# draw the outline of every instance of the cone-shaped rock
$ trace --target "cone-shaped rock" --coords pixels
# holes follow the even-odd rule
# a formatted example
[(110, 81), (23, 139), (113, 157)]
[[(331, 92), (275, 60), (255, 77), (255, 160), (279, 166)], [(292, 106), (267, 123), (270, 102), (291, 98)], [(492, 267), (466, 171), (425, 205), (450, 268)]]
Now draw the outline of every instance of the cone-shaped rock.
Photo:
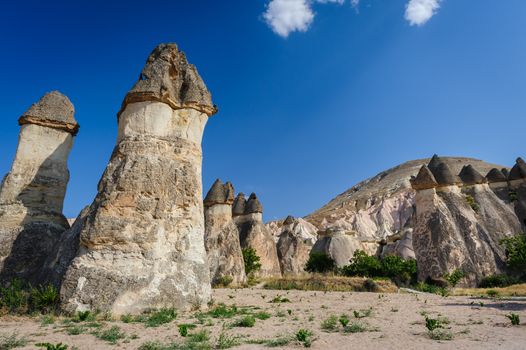
[(128, 104), (137, 102), (152, 101), (162, 102), (169, 105), (174, 110), (185, 108), (193, 108), (210, 116), (216, 113), (217, 109), (212, 102), (211, 95), (197, 71), (196, 67), (188, 62), (184, 53), (173, 43), (161, 44), (155, 48), (148, 58), (138, 80), (133, 88), (129, 91), (124, 100), (119, 115), (120, 116), (123, 112)]
[(460, 183), (458, 176), (454, 175), (449, 166), (444, 162), (439, 162), (438, 164), (432, 163), (429, 164), (428, 167), (433, 174), (439, 186), (447, 186), (454, 185)]
[(62, 308), (68, 312), (97, 309), (115, 314), (138, 313), (148, 309), (174, 307), (182, 310), (208, 303), (211, 295), (210, 278), (204, 242), (204, 218), (201, 176), (202, 170), (202, 135), (209, 116), (213, 111), (209, 93), (193, 66), (188, 63), (175, 44), (161, 44), (152, 52), (138, 82), (126, 97), (119, 115), (119, 129), (116, 146), (98, 187), (98, 194), (90, 207), (83, 227), (80, 231), (80, 241), (78, 253), (67, 270), (61, 290)]
[(505, 174), (500, 170), (496, 168), (494, 168), (490, 170), (486, 176), (486, 178), (489, 183), (493, 183), (506, 182), (507, 180), (507, 178)]
[(239, 239), (239, 233), (236, 225), (233, 220), (232, 213), (232, 206), (234, 191), (232, 184), (228, 182), (224, 185), (218, 178), (209, 191), (205, 199), (205, 243), (212, 282), (212, 284), (219, 284), (228, 281), (236, 285), (242, 284), (246, 282), (246, 278), (244, 266), (244, 262)]
[(470, 185), (481, 184), (486, 182), (486, 179), (475, 169), (474, 169), (472, 165), (467, 165), (465, 166), (464, 166), (459, 174), (459, 176), (464, 184), (466, 185)]
[(263, 209), (262, 205), (257, 197), (255, 193), (252, 193), (247, 201), (244, 214), (262, 213)]
[(68, 157), (73, 144), (73, 137), (77, 132), (79, 127), (74, 118), (74, 108), (68, 98), (55, 90), (45, 95), (18, 119), (21, 127), (17, 152), (10, 171), (4, 179), (0, 192), (0, 279), (5, 280), (20, 278), (34, 285), (50, 282), (43, 265), (46, 258), (60, 238), (61, 233), (70, 227), (62, 212), (64, 199), (69, 178), (67, 163)]
[(517, 157), (516, 163), (511, 170), (509, 174), (508, 178), (510, 181), (519, 179), (526, 178), (526, 164), (523, 159), (519, 157), (518, 159)]
[(420, 169), (416, 177), (412, 177), (410, 180), (412, 188), (416, 190), (420, 190), (434, 188), (438, 185), (433, 175), (427, 166), (423, 165)]
[(240, 192), (235, 199), (233, 205), (232, 211), (233, 217), (244, 215), (245, 212), (246, 202), (244, 194)]

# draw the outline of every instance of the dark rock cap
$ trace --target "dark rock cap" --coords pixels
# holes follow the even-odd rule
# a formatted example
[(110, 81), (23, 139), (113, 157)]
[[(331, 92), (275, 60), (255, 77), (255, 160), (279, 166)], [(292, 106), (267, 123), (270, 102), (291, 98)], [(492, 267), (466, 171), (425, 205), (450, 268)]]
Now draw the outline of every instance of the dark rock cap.
[(165, 43), (157, 46), (149, 56), (137, 82), (125, 97), (118, 115), (118, 117), (129, 103), (148, 101), (158, 101), (170, 105), (173, 109), (190, 108), (197, 110), (211, 116), (217, 112), (217, 108), (212, 102), (211, 95), (194, 65), (188, 63), (187, 59), (184, 53), (180, 51), (175, 43)]
[(240, 192), (234, 200), (232, 212), (234, 217), (239, 216), (244, 214), (246, 205), (246, 202), (244, 194)]
[(29, 124), (34, 124), (48, 127), (66, 131), (74, 135), (78, 134), (79, 126), (74, 117), (75, 110), (73, 105), (66, 95), (64, 95), (58, 91), (51, 91), (53, 92), (46, 93), (39, 101), (34, 104), (20, 117), (18, 121), (20, 125)]
[(454, 175), (449, 166), (445, 162), (441, 161), (437, 164), (435, 161), (432, 165), (433, 165), (431, 168), (431, 162), (428, 166), (430, 170), (433, 174), (439, 186), (446, 186), (453, 185), (457, 184), (461, 182), (458, 176)]
[(506, 168), (502, 168), (501, 171), (506, 177), (507, 179), (509, 176), (509, 170)]
[(443, 162), (441, 158), (436, 154), (434, 154), (432, 158), (431, 158), (429, 163), (428, 164), (428, 168), (432, 171), (437, 168), (438, 168), (439, 164)]
[(247, 201), (244, 214), (261, 213), (263, 212), (263, 208), (255, 193), (252, 193)]
[(292, 216), (290, 215), (284, 220), (283, 225), (289, 225), (294, 223), (295, 222), (295, 218)]
[(526, 178), (526, 164), (523, 159), (519, 157), (518, 159), (517, 157), (516, 163), (511, 170), (507, 178), (511, 181), (511, 180), (515, 180), (523, 178)]
[(475, 169), (474, 170), (473, 166), (470, 164), (463, 167), (459, 175), (460, 178), (465, 185), (470, 185), (486, 183), (486, 179)]
[(438, 185), (437, 181), (432, 173), (426, 165), (422, 165), (416, 177), (411, 177), (410, 181), (412, 188), (416, 190), (421, 190), (433, 188), (437, 187)]
[(229, 182), (223, 184), (219, 178), (214, 183), (211, 188), (208, 192), (204, 200), (204, 206), (208, 207), (212, 206), (216, 204), (232, 204), (234, 200), (234, 192), (233, 185)]
[(490, 183), (506, 182), (507, 180), (507, 176), (500, 170), (496, 168), (494, 168), (490, 170), (486, 176), (487, 181)]

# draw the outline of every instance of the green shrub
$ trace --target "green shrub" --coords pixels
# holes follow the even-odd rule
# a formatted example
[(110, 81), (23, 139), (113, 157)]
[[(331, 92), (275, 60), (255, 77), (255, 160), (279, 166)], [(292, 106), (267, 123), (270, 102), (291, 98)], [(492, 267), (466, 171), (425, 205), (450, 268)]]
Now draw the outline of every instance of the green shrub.
[(337, 331), (338, 327), (338, 317), (334, 315), (332, 315), (326, 319), (322, 321), (321, 325), (321, 329), (327, 332), (333, 332)]
[(233, 277), (229, 276), (220, 276), (215, 283), (214, 286), (219, 287), (228, 287), (233, 281)]
[(172, 308), (162, 308), (164, 309), (157, 310), (150, 314), (146, 320), (146, 326), (149, 327), (157, 327), (163, 324), (169, 323), (176, 319), (177, 315), (177, 312)]
[(112, 326), (112, 327), (106, 330), (96, 333), (97, 338), (108, 342), (111, 344), (115, 344), (121, 339), (125, 338), (125, 333), (121, 331), (121, 329), (117, 326)]
[(256, 322), (256, 318), (252, 315), (247, 315), (238, 320), (233, 323), (232, 326), (236, 327), (240, 327), (249, 328), (254, 326)]
[(0, 287), (0, 306), (7, 309), (9, 312), (14, 313), (21, 312), (27, 310), (28, 304), (28, 293), (26, 292), (24, 283), (18, 279), (13, 279), (8, 286), (4, 287)]
[(428, 330), (429, 331), (433, 331), (439, 328), (443, 328), (443, 324), (448, 323), (444, 321), (446, 320), (444, 319), (437, 318), (439, 319), (430, 318), (427, 316), (425, 316), (425, 325)]
[(412, 259), (405, 260), (397, 256), (391, 255), (385, 257), (381, 260), (382, 276), (378, 277), (387, 277), (394, 281), (395, 283), (399, 284), (403, 284), (408, 285), (411, 281), (416, 280), (417, 266), (416, 260)]
[(368, 292), (376, 292), (379, 290), (379, 286), (378, 285), (373, 279), (369, 278), (365, 280), (364, 279), (363, 286), (364, 290)]
[(511, 321), (511, 324), (515, 326), (520, 324), (520, 318), (518, 314), (512, 313), (505, 316)]
[(505, 247), (506, 253), (506, 262), (509, 268), (516, 271), (523, 273), (524, 270), (526, 270), (526, 234), (520, 234), (515, 236), (507, 238), (501, 240), (501, 244)]
[(441, 329), (436, 329), (428, 331), (428, 333), (429, 337), (434, 340), (452, 340), (453, 338), (454, 337), (452, 332), (447, 330)]
[(484, 277), (479, 284), (479, 288), (494, 288), (501, 287), (499, 288), (507, 287), (511, 285), (517, 284), (521, 283), (520, 279), (516, 278), (516, 277), (504, 274), (495, 275)]
[(418, 284), (414, 286), (414, 289), (427, 293), (437, 294), (445, 297), (449, 295), (449, 292), (447, 288), (441, 287), (423, 282), (419, 282)]
[(0, 350), (10, 350), (19, 347), (24, 347), (28, 342), (28, 340), (24, 337), (20, 337), (19, 339), (18, 334), (14, 333), (8, 336), (0, 336)]
[(214, 308), (215, 309), (210, 310), (208, 314), (212, 317), (215, 318), (231, 318), (236, 315), (237, 315), (239, 311), (236, 305), (233, 305), (229, 307), (223, 303), (222, 303), (218, 305)]
[(31, 305), (32, 309), (42, 312), (48, 312), (56, 308), (59, 300), (59, 294), (57, 289), (53, 285), (49, 284), (48, 285), (30, 289), (30, 295)]
[(238, 337), (230, 336), (224, 333), (221, 333), (218, 339), (217, 344), (215, 348), (218, 349), (227, 349), (231, 348), (240, 344)]
[(316, 252), (311, 252), (308, 260), (305, 266), (305, 271), (315, 273), (324, 273), (331, 272), (336, 270), (336, 263), (331, 257), (324, 253)]
[(499, 292), (493, 289), (490, 289), (486, 291), (486, 293), (489, 297), (494, 298), (498, 296), (499, 296)]
[(455, 269), (454, 271), (450, 273), (445, 275), (444, 277), (452, 287), (455, 287), (461, 279), (465, 277), (465, 275), (463, 271), (459, 269)]
[(243, 259), (244, 259), (245, 271), (247, 275), (252, 275), (261, 269), (260, 257), (257, 255), (255, 250), (254, 249), (249, 247), (250, 248), (246, 248), (242, 249)]
[(182, 325), (178, 325), (179, 334), (183, 337), (186, 337), (188, 334), (188, 325), (184, 324), (180, 324)]
[(80, 322), (90, 322), (95, 321), (95, 315), (89, 311), (78, 311), (73, 318), (72, 321), (75, 322), (79, 323)]
[(346, 327), (349, 324), (350, 320), (348, 316), (344, 314), (342, 314), (339, 319), (339, 321), (342, 326), (342, 327)]
[(359, 323), (353, 323), (349, 325), (344, 327), (344, 332), (347, 333), (358, 333), (365, 332), (367, 331), (367, 327)]
[(303, 344), (304, 347), (310, 347), (312, 343), (312, 339), (311, 338), (313, 334), (308, 330), (304, 329), (300, 329), (296, 334), (296, 339)]
[(474, 211), (478, 213), (480, 211), (480, 207), (479, 205), (471, 195), (466, 195), (465, 198), (467, 203), (472, 209)]
[(342, 274), (348, 276), (353, 276), (372, 277), (383, 276), (382, 271), (382, 266), (380, 260), (376, 257), (370, 256), (365, 252), (361, 250), (356, 250), (354, 253), (353, 258), (351, 258), (350, 264), (342, 268)]
[(47, 350), (66, 350), (68, 349), (68, 345), (60, 343), (56, 344), (46, 343), (38, 343), (34, 345), (40, 348), (44, 348)]

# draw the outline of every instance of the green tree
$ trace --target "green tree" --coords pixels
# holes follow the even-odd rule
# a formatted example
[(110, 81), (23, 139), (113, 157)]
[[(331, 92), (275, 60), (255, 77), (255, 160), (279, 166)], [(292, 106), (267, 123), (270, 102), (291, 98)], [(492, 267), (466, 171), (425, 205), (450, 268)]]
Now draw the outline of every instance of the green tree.
[(505, 247), (507, 260), (506, 262), (509, 268), (518, 272), (522, 272), (526, 270), (526, 234), (520, 234), (515, 236), (503, 239), (500, 243)]
[(242, 249), (242, 251), (245, 267), (245, 271), (247, 275), (247, 276), (252, 274), (260, 270), (261, 268), (260, 258), (256, 253), (255, 249), (248, 247), (250, 248), (246, 248)]
[(308, 260), (305, 267), (305, 271), (309, 272), (318, 273), (325, 273), (333, 271), (336, 269), (336, 263), (331, 257), (324, 253), (315, 252), (311, 252)]

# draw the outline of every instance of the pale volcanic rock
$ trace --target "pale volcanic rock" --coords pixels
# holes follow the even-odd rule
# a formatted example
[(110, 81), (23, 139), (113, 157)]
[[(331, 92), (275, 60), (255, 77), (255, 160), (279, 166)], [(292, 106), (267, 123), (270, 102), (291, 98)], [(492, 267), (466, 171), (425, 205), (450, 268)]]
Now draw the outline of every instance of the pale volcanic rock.
[(320, 235), (313, 247), (311, 252), (325, 254), (333, 259), (338, 267), (340, 268), (348, 265), (356, 250), (362, 250), (363, 246), (359, 243), (361, 242), (355, 238), (355, 233), (347, 231), (344, 227), (333, 226), (322, 233)]
[(73, 144), (73, 138), (79, 127), (74, 118), (74, 108), (68, 98), (56, 90), (46, 94), (26, 111), (19, 120), (21, 127), (16, 155), (10, 171), (3, 180), (0, 192), (0, 279), (5, 280), (20, 278), (35, 285), (50, 282), (49, 277), (42, 269), (45, 260), (59, 239), (62, 232), (70, 227), (62, 212), (69, 176), (67, 163), (68, 157)]
[(234, 188), (230, 182), (224, 184), (218, 179), (207, 194), (204, 201), (205, 209), (205, 244), (212, 283), (213, 285), (221, 282), (224, 277), (231, 277), (233, 285), (243, 285), (246, 281), (246, 277), (238, 230), (232, 216), (232, 205), (234, 198)]
[[(281, 271), (277, 254), (276, 244), (270, 230), (263, 224), (262, 217), (263, 208), (256, 195), (253, 192), (245, 203), (243, 196), (238, 196), (234, 202), (233, 212), (234, 220), (238, 228), (240, 236), (240, 243), (242, 248), (251, 248), (255, 250), (257, 256), (260, 258), (261, 268), (257, 273), (257, 277), (277, 277), (281, 276)], [(244, 208), (243, 215), (239, 214), (240, 208)]]
[(296, 219), (290, 216), (283, 221), (280, 232), (277, 237), (277, 250), (281, 271), (283, 275), (296, 275), (304, 273), (305, 266), (309, 258), (309, 254), (317, 239), (316, 228), (311, 224), (300, 218)]
[(61, 289), (62, 309), (67, 312), (98, 309), (116, 314), (139, 313), (145, 310), (166, 307), (185, 309), (205, 304), (210, 300), (211, 292), (210, 276), (204, 244), (204, 218), (201, 176), (202, 168), (202, 136), (208, 117), (216, 110), (209, 98), (210, 94), (192, 65), (188, 64), (184, 55), (175, 44), (160, 44), (150, 55), (139, 80), (124, 100), (119, 116), (117, 144), (98, 187), (98, 194), (89, 209), (79, 235), (80, 242), (78, 251), (67, 271)]

